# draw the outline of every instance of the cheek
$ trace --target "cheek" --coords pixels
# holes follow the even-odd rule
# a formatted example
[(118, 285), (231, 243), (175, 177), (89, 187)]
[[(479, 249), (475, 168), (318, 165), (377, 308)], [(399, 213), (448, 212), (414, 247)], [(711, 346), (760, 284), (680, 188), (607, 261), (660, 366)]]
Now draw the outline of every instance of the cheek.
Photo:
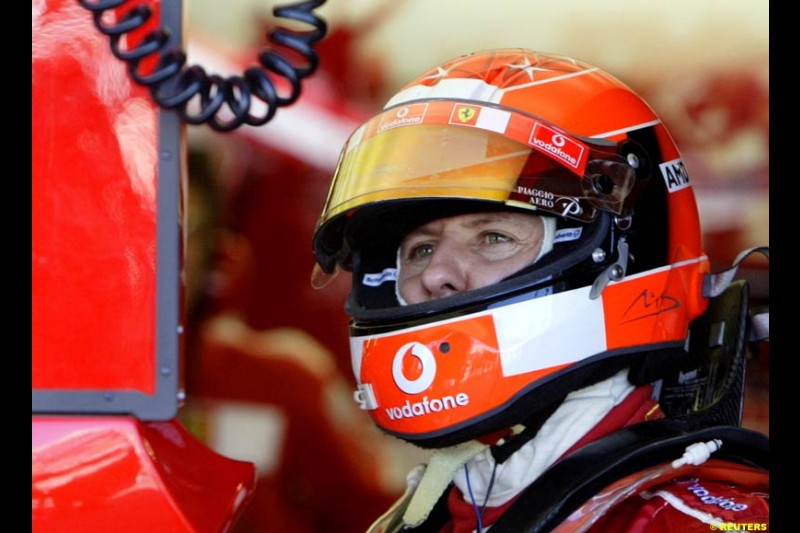
[(475, 265), (469, 269), (469, 290), (485, 287), (503, 280), (522, 270), (530, 265), (535, 261), (538, 251), (538, 246), (536, 250), (530, 249), (525, 252), (505, 261), (483, 263), (479, 265)]
[(471, 269), (468, 276), (467, 290), (473, 290), (489, 286), (502, 280), (509, 275), (513, 274), (513, 271), (507, 268), (496, 268), (496, 265), (492, 265), (488, 267)]
[(402, 297), (406, 304), (422, 303), (421, 295), (422, 295), (421, 285), (418, 277), (409, 278), (405, 277), (401, 277), (397, 282), (397, 291), (401, 297)]

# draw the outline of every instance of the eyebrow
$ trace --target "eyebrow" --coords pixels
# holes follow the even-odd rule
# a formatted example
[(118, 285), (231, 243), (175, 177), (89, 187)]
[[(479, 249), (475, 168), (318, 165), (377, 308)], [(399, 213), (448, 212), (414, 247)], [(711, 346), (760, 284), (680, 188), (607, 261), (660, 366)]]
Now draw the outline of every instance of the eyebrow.
[[(483, 226), (495, 223), (507, 223), (513, 227), (520, 228), (524, 226), (523, 219), (512, 216), (504, 216), (504, 213), (495, 214), (490, 213), (474, 218), (469, 219), (459, 224), (463, 227), (472, 229), (479, 228)], [(413, 230), (406, 235), (406, 238), (411, 236), (420, 235), (433, 235), (435, 232), (427, 227), (435, 221), (431, 222)]]
[(508, 216), (504, 216), (497, 214), (487, 214), (478, 218), (471, 219), (461, 224), (463, 226), (472, 228), (498, 222), (508, 222), (514, 225), (519, 225), (519, 218)]

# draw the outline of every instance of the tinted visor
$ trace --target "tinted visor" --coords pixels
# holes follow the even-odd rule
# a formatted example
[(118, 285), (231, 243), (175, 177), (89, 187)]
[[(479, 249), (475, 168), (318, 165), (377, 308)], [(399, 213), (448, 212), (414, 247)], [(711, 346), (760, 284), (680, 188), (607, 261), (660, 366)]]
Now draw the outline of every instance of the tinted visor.
[[(623, 214), (625, 199), (634, 184), (634, 170), (618, 153), (616, 144), (610, 141), (577, 137), (537, 118), (503, 109), (454, 101), (431, 101), (394, 107), (374, 117), (354, 132), (343, 150), (319, 224), (315, 242), (327, 250), (315, 250), (319, 259), (328, 254), (341, 255), (332, 249), (342, 242), (341, 235), (326, 235), (326, 224), (339, 215), (357, 215), (359, 206), (395, 200), (422, 199), (462, 199), (485, 200), (571, 218), (585, 222), (595, 220), (599, 209)], [(333, 233), (343, 230), (344, 223), (329, 224)]]

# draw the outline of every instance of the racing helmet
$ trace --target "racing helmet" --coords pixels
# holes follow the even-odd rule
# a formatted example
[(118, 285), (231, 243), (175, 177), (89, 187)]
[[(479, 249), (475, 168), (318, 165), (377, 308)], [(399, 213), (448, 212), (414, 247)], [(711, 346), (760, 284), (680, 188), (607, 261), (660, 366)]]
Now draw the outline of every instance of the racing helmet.
[[(356, 129), (344, 146), (312, 241), (317, 274), (334, 275), (339, 268), (352, 273), (352, 287), (344, 308), (350, 317), (350, 348), (357, 388), (353, 397), (383, 431), (424, 448), (448, 446), (536, 420), (554, 409), (568, 393), (618, 372), (684, 351), (691, 322), (703, 313), (709, 301), (702, 294), (703, 277), (711, 268), (703, 247), (696, 200), (681, 156), (665, 126), (648, 104), (624, 83), (600, 69), (573, 58), (524, 49), (492, 49), (458, 57), (425, 72), (399, 90), (379, 113)], [(404, 305), (396, 291), (398, 246), (404, 234), (437, 218), (474, 212), (506, 210), (531, 213), (550, 219), (552, 249), (532, 265), (495, 284), (426, 302)]]

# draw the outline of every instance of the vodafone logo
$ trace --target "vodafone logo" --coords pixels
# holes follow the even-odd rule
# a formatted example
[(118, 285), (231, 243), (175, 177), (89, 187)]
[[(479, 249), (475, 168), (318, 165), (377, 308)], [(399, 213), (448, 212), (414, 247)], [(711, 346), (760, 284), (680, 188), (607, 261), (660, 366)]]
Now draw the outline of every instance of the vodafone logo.
[(381, 118), (378, 128), (378, 132), (397, 127), (422, 123), (428, 108), (428, 103), (423, 104), (413, 104), (401, 107), (394, 112), (385, 114)]
[[(437, 370), (437, 364), (432, 352), (426, 345), (418, 342), (411, 342), (404, 345), (396, 352), (392, 364), (392, 372), (395, 383), (405, 394), (418, 394), (428, 389), (434, 381)], [(413, 403), (409, 398), (399, 405), (391, 406), (385, 409), (389, 422), (394, 422), (432, 415), (442, 412), (452, 411), (469, 405), (470, 399), (466, 393), (460, 392), (453, 395), (446, 395), (439, 398), (430, 398), (425, 394), (421, 399), (417, 397)], [(402, 370), (405, 357), (416, 357), (422, 365), (422, 373), (415, 379), (408, 379)]]
[[(427, 346), (417, 342), (411, 342), (402, 346), (395, 354), (392, 365), (392, 371), (394, 380), (398, 387), (404, 392), (408, 394), (418, 394), (430, 387), (435, 377), (437, 368), (435, 359), (433, 354)], [(417, 358), (422, 366), (422, 372), (416, 379), (411, 380), (406, 377), (403, 371), (403, 363), (404, 359), (407, 355)]]
[(557, 131), (541, 123), (535, 123), (529, 141), (530, 145), (571, 167), (576, 169), (580, 167), (584, 152), (584, 147), (577, 142), (563, 135)]

